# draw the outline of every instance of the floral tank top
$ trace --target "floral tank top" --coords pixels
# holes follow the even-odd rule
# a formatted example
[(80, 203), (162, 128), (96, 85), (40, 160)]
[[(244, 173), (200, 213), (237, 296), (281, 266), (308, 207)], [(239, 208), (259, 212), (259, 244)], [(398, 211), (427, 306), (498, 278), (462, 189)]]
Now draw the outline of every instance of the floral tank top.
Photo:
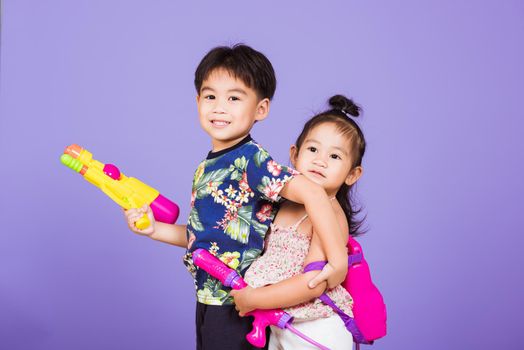
[[(271, 229), (267, 236), (265, 253), (254, 261), (246, 272), (244, 279), (251, 287), (256, 288), (276, 283), (294, 276), (303, 273), (304, 263), (310, 247), (311, 238), (297, 230), (298, 226), (308, 217), (306, 215), (294, 225), (287, 227), (282, 227), (277, 225), (271, 224)], [(297, 321), (303, 321), (329, 317), (335, 314), (331, 307), (324, 304), (319, 298), (283, 310), (289, 313)], [(326, 293), (335, 303), (335, 304), (347, 314), (352, 317), (352, 310), (353, 301), (348, 291), (340, 285), (326, 292)]]

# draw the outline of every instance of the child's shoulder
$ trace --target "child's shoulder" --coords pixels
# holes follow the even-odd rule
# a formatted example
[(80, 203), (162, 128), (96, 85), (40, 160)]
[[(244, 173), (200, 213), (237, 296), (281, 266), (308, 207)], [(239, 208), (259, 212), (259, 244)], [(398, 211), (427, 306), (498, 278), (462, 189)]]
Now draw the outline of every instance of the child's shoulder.
[(247, 143), (242, 147), (238, 149), (239, 153), (247, 159), (253, 159), (256, 165), (259, 166), (265, 162), (272, 159), (269, 153), (265, 148), (255, 141), (251, 139), (251, 141)]
[(343, 234), (346, 236), (349, 235), (349, 228), (347, 218), (345, 213), (343, 209), (340, 205), (337, 200), (333, 200), (333, 208), (338, 222)]
[(268, 154), (270, 153), (259, 143), (254, 140), (249, 141), (251, 142), (246, 143), (246, 150), (247, 150), (254, 153), (263, 152), (264, 152)]

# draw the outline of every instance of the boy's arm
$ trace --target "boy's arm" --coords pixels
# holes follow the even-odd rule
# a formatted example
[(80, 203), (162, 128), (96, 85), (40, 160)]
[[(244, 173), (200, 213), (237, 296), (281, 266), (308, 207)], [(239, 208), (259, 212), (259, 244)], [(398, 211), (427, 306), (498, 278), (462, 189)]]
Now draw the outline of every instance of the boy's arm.
[(317, 184), (309, 180), (304, 175), (297, 175), (286, 184), (280, 193), (281, 196), (292, 201), (303, 204), (312, 223), (314, 230), (320, 239), (322, 248), (327, 257), (328, 263), (324, 269), (310, 281), (309, 287), (313, 288), (323, 281), (327, 280), (328, 287), (332, 288), (343, 282), (346, 276), (348, 267), (346, 243), (343, 240), (343, 235), (331, 203), (324, 189)]
[(152, 239), (184, 248), (188, 245), (186, 233), (186, 225), (169, 224), (156, 221), (155, 225), (155, 229), (153, 233), (148, 236)]
[[(186, 248), (188, 244), (186, 233), (186, 225), (180, 225), (163, 223), (155, 220), (153, 213), (150, 207), (146, 203), (143, 207), (134, 209), (124, 210), (124, 213), (126, 217), (129, 228), (134, 232), (140, 235), (147, 236), (155, 240), (181, 247)], [(146, 213), (151, 223), (150, 226), (144, 229), (138, 229), (134, 223), (144, 215)]]

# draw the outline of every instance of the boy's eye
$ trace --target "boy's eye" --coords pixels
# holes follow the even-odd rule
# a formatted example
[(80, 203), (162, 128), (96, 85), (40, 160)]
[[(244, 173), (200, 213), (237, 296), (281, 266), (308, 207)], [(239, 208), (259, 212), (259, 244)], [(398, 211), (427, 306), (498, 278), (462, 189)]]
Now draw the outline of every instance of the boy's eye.
[(316, 152), (317, 150), (317, 148), (312, 146), (311, 146), (307, 148), (310, 152)]
[(232, 96), (228, 99), (231, 101), (236, 101), (241, 100), (239, 98), (235, 96)]
[(215, 96), (213, 95), (208, 95), (204, 96), (205, 99), (210, 100), (214, 100), (215, 98)]

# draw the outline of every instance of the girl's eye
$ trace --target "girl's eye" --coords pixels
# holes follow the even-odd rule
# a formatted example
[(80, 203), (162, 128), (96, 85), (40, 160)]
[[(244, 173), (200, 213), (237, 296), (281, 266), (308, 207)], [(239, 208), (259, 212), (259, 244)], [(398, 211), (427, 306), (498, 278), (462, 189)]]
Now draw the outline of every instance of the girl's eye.
[(332, 154), (329, 156), (333, 159), (340, 159), (342, 158), (338, 155), (336, 154)]
[(310, 152), (316, 152), (317, 151), (316, 147), (311, 146), (307, 148)]
[(213, 95), (206, 95), (204, 98), (208, 100), (214, 100), (215, 98), (215, 96)]
[(231, 101), (236, 101), (241, 100), (239, 98), (235, 96), (232, 96), (228, 99)]

